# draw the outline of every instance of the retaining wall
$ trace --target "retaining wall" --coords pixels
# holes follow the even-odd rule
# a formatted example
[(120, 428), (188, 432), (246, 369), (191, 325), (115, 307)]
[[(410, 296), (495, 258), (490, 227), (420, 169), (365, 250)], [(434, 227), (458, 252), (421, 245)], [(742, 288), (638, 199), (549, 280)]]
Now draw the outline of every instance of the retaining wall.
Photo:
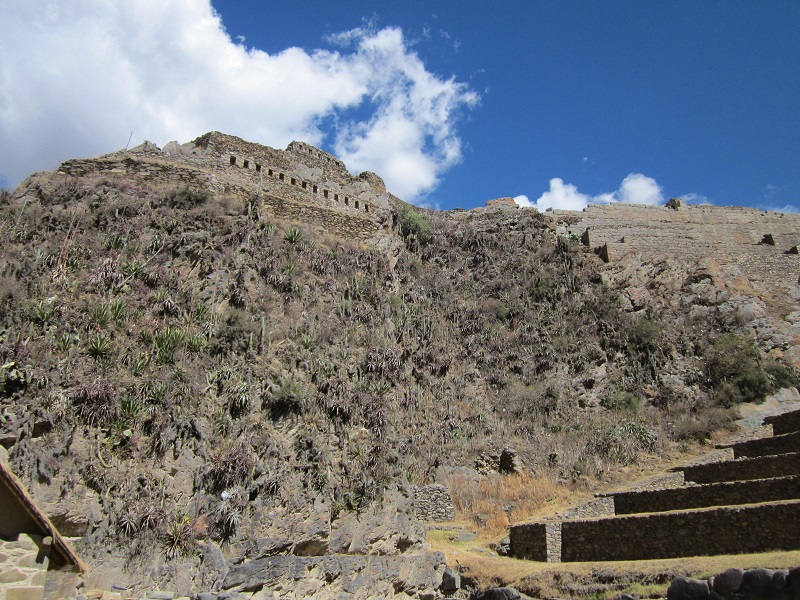
[(671, 511), (685, 509), (748, 504), (786, 500), (800, 499), (800, 476), (792, 476), (778, 478), (716, 483), (681, 488), (652, 491), (628, 492), (614, 494), (613, 498), (615, 515)]
[[(638, 560), (692, 556), (765, 552), (778, 549), (785, 550), (800, 549), (800, 501), (783, 503), (763, 504), (692, 511), (616, 517), (582, 521), (566, 521), (562, 523), (561, 558), (562, 562)], [(522, 525), (516, 536), (526, 539), (527, 533)]]
[(792, 453), (800, 451), (800, 430), (790, 433), (740, 442), (730, 446), (734, 452), (734, 458), (766, 456), (788, 453)]
[[(800, 256), (790, 253), (800, 242), (800, 216), (748, 208), (683, 205), (676, 209), (663, 206), (659, 207), (614, 203), (610, 205), (590, 205), (580, 213), (572, 211), (553, 211), (554, 218), (567, 226), (569, 232), (581, 237), (585, 243), (594, 248), (605, 247), (607, 258), (614, 261), (627, 254), (634, 253), (651, 256), (668, 254), (685, 261), (713, 256), (720, 264), (735, 264), (752, 280), (784, 286), (787, 282), (795, 285), (800, 268)], [(580, 218), (578, 222), (570, 223), (576, 217)]]
[(414, 487), (414, 510), (416, 517), (422, 521), (433, 522), (440, 522), (453, 520), (455, 516), (455, 509), (448, 489), (442, 485), (435, 484), (433, 485)]
[(800, 453), (789, 453), (780, 455), (737, 459), (737, 460), (683, 467), (684, 477), (687, 482), (706, 483), (760, 479), (793, 475), (800, 475)]
[(42, 537), (24, 534), (20, 534), (17, 538), (8, 540), (0, 539), (0, 600), (42, 600), (49, 561), (46, 556), (39, 556)]
[(532, 523), (528, 524), (512, 526), (510, 529), (510, 549), (511, 555), (517, 558), (543, 562), (548, 562), (548, 534), (545, 523)]
[(764, 419), (764, 423), (773, 425), (773, 435), (780, 435), (800, 431), (800, 410), (796, 410), (778, 415), (768, 417)]

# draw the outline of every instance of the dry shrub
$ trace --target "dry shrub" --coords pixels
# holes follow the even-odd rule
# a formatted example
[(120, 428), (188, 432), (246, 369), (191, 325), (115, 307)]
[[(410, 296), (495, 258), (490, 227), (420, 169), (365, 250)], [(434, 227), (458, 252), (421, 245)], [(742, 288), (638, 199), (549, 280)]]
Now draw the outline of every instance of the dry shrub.
[(532, 518), (550, 502), (566, 500), (572, 494), (566, 486), (558, 484), (549, 476), (525, 474), (493, 474), (480, 479), (457, 475), (451, 476), (446, 482), (451, 494), (458, 517), (472, 522), (482, 527), (490, 534), (496, 534), (505, 530), (511, 524)]

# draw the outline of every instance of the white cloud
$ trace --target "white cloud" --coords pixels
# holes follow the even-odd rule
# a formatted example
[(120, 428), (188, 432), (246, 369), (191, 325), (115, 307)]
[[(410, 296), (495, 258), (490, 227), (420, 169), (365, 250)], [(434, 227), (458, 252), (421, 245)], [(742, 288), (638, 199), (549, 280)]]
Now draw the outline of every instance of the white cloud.
[(590, 197), (577, 191), (577, 187), (571, 184), (565, 184), (561, 178), (554, 178), (550, 180), (550, 187), (549, 191), (543, 193), (534, 204), (541, 212), (550, 208), (569, 210), (581, 210), (586, 207), (589, 201)]
[(525, 207), (536, 207), (529, 199), (526, 195), (520, 195), (513, 198), (513, 199), (517, 205)]
[(514, 198), (516, 203), (522, 206), (532, 206), (541, 211), (551, 208), (566, 210), (583, 210), (589, 203), (600, 204), (606, 204), (618, 202), (654, 205), (659, 205), (665, 203), (661, 188), (654, 179), (638, 173), (632, 173), (625, 177), (616, 191), (592, 196), (579, 192), (576, 186), (572, 184), (566, 184), (561, 178), (554, 178), (550, 180), (550, 189), (542, 194), (535, 202), (531, 202), (527, 196), (518, 196)]
[[(454, 126), (460, 110), (477, 105), (478, 96), (464, 84), (430, 73), (398, 29), (367, 26), (330, 38), (342, 46), (337, 51), (290, 48), (274, 55), (233, 42), (208, 0), (111, 0), (8, 0), (0, 4), (0, 178), (14, 184), (34, 169), (52, 168), (65, 159), (109, 152), (124, 147), (133, 128), (133, 145), (147, 139), (162, 144), (172, 139), (187, 141), (207, 131), (218, 130), (279, 148), (296, 138), (319, 146), (328, 141), (353, 171), (372, 170), (383, 176), (389, 189), (407, 200), (416, 200), (435, 187), (442, 173), (461, 160), (461, 143)], [(338, 134), (325, 130), (333, 122), (338, 128)]]
[(713, 204), (708, 197), (704, 195), (695, 193), (687, 193), (680, 196), (687, 204), (696, 204), (700, 205), (705, 204)]

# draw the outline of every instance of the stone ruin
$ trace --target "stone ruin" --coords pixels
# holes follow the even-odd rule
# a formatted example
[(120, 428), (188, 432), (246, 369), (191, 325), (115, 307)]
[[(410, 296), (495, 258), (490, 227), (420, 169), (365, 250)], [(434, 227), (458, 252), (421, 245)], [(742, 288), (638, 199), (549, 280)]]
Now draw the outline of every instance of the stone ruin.
[(349, 239), (364, 240), (378, 237), (393, 225), (393, 208), (400, 200), (387, 191), (383, 180), (374, 173), (364, 172), (356, 176), (350, 174), (342, 161), (330, 154), (303, 142), (293, 141), (283, 151), (218, 132), (209, 132), (185, 144), (170, 142), (162, 149), (148, 142), (134, 148), (94, 158), (69, 160), (59, 166), (58, 173), (72, 178), (94, 173), (109, 177), (134, 177), (152, 184), (162, 184), (166, 187), (184, 186), (193, 189), (209, 189), (213, 194), (234, 196), (246, 200), (254, 196), (260, 198), (266, 208), (277, 216), (319, 225), (332, 232)]

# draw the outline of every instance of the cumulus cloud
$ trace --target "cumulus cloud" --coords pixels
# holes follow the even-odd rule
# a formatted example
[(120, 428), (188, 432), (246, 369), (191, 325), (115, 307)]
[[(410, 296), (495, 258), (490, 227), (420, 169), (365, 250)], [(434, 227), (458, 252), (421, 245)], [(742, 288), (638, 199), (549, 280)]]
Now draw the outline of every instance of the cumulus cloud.
[(333, 148), (354, 172), (372, 169), (385, 179), (390, 190), (407, 199), (416, 200), (435, 187), (442, 173), (461, 160), (461, 141), (454, 126), (462, 110), (476, 106), (479, 96), (464, 84), (431, 74), (397, 27), (378, 29), (368, 25), (330, 38), (337, 46), (310, 51), (292, 47), (273, 55), (232, 40), (208, 0), (10, 0), (0, 4), (0, 177), (13, 184), (33, 170), (52, 167), (68, 158), (105, 153), (124, 147), (133, 129), (133, 145), (147, 139), (162, 144), (172, 139), (186, 141), (213, 129), (281, 148), (294, 138)]
[(566, 183), (560, 178), (554, 178), (550, 180), (550, 189), (542, 194), (535, 202), (531, 202), (526, 195), (514, 197), (515, 202), (521, 206), (534, 207), (541, 211), (551, 208), (565, 210), (583, 210), (589, 203), (600, 204), (607, 204), (619, 202), (652, 205), (659, 205), (665, 203), (661, 188), (653, 178), (637, 173), (632, 173), (625, 177), (616, 191), (592, 196), (580, 192), (575, 185)]

